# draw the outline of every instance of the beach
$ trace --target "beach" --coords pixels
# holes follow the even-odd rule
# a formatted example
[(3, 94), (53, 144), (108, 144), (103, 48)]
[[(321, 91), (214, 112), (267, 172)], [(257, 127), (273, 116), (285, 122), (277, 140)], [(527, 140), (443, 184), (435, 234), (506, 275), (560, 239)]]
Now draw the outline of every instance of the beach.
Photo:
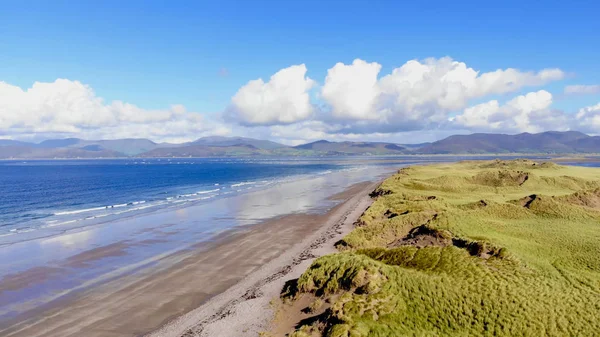
[[(185, 236), (176, 224), (154, 219), (155, 228), (146, 224), (144, 230), (137, 229), (139, 240), (124, 239), (90, 249), (86, 249), (63, 260), (60, 267), (42, 264), (4, 277), (0, 283), (0, 294), (7, 295), (44, 290), (37, 300), (55, 296), (37, 305), (35, 300), (14, 301), (12, 308), (27, 308), (23, 312), (7, 317), (0, 324), (0, 335), (5, 336), (81, 336), (82, 332), (87, 336), (196, 336), (254, 336), (268, 328), (271, 316), (269, 301), (277, 297), (285, 281), (297, 277), (315, 257), (333, 251), (333, 243), (343, 236), (371, 202), (368, 194), (377, 184), (373, 178), (344, 187), (332, 188), (318, 193), (328, 196), (323, 200), (311, 200), (331, 207), (309, 207), (301, 192), (294, 204), (305, 205), (297, 209), (286, 205), (283, 196), (270, 201), (280, 212), (265, 212), (264, 219), (224, 230), (205, 240), (176, 251), (164, 249), (148, 258), (137, 261), (131, 260), (131, 251), (150, 250), (165, 246), (172, 237)], [(111, 262), (126, 261), (120, 268), (86, 279), (85, 272), (69, 286), (60, 277), (73, 270), (95, 271), (94, 267)], [(69, 291), (47, 291), (49, 285), (58, 284)], [(261, 192), (253, 195), (254, 204)], [(155, 233), (147, 237), (141, 234)], [(353, 179), (342, 181), (347, 184)]]
[(297, 243), (282, 251), (280, 255), (264, 264), (225, 292), (215, 297), (201, 307), (180, 317), (146, 336), (152, 337), (165, 336), (224, 336), (255, 336), (269, 329), (274, 316), (272, 301), (277, 300), (286, 282), (299, 277), (315, 258), (335, 252), (334, 244), (352, 230), (354, 223), (373, 201), (368, 195), (379, 183), (367, 183), (352, 187), (343, 196), (345, 200), (325, 215), (314, 219), (315, 229), (303, 237), (297, 237)]

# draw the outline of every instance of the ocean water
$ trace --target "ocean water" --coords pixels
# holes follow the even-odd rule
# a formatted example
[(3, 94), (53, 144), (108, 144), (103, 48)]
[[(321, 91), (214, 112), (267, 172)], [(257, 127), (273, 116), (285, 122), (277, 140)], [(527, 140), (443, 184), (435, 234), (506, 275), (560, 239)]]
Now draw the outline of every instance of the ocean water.
[(317, 175), (323, 175), (342, 170), (356, 170), (375, 165), (390, 165), (389, 161), (378, 162), (371, 160), (366, 163), (360, 159), (346, 158), (335, 159), (311, 158), (191, 159), (62, 160), (40, 161), (0, 161), (0, 244), (55, 234), (70, 229), (87, 226), (169, 208), (178, 208), (268, 187), (286, 181)]

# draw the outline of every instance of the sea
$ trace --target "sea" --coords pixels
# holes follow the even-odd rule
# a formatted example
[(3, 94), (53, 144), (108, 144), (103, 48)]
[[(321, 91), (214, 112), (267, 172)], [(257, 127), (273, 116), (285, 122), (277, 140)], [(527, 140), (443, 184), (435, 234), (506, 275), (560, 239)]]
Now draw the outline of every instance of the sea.
[(359, 171), (374, 167), (393, 166), (394, 162), (384, 158), (366, 160), (359, 158), (292, 158), (248, 158), (166, 159), (68, 160), (0, 161), (0, 245), (17, 241), (55, 235), (67, 230), (109, 222), (146, 213), (190, 206), (265, 188), (282, 183), (320, 175), (328, 175), (345, 171)]

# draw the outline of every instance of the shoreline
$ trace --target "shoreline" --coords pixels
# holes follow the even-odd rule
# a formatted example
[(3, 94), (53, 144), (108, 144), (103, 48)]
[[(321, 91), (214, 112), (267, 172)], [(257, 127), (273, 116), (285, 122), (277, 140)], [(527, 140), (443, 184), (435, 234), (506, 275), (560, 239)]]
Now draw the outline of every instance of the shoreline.
[[(212, 298), (196, 309), (178, 317), (154, 331), (144, 335), (146, 337), (182, 337), (203, 336), (220, 337), (235, 336), (239, 337), (254, 336), (271, 328), (271, 324), (275, 314), (270, 301), (278, 296), (286, 281), (299, 277), (316, 258), (336, 251), (333, 244), (352, 230), (355, 222), (372, 203), (369, 193), (382, 182), (370, 182), (342, 202), (325, 215), (326, 219), (317, 231), (307, 236), (280, 256), (268, 262), (236, 284)], [(352, 187), (345, 192), (351, 191)]]
[[(525, 157), (534, 156), (563, 157), (564, 156), (587, 157), (599, 157), (600, 153), (587, 153), (583, 152), (579, 153), (575, 152), (555, 153), (535, 153), (516, 152), (512, 153), (454, 153), (450, 154), (440, 153), (434, 153), (430, 154), (424, 153), (384, 154), (357, 154), (323, 155), (316, 154), (314, 155), (287, 155), (282, 157), (295, 158), (333, 158), (356, 157), (382, 157), (386, 158), (403, 157), (435, 157), (444, 156), (448, 157), (459, 156), (470, 156), (487, 157), (500, 156), (498, 157), (513, 156)], [(281, 155), (269, 154), (267, 155), (222, 155), (216, 156), (194, 157), (185, 156), (179, 157), (132, 157), (128, 156), (122, 157), (92, 157), (88, 158), (82, 157), (71, 158), (67, 157), (47, 158), (0, 158), (0, 162), (5, 161), (70, 161), (99, 160), (159, 160), (182, 159), (213, 159), (224, 158), (228, 159), (233, 158), (266, 158), (281, 157)]]
[[(375, 183), (364, 182), (350, 186), (341, 193), (331, 196), (342, 202), (324, 214), (293, 214), (276, 217), (253, 225), (243, 226), (218, 234), (216, 238), (172, 254), (167, 254), (149, 262), (157, 266), (135, 268), (127, 275), (101, 281), (102, 284), (67, 294), (48, 304), (3, 322), (0, 332), (3, 336), (78, 336), (84, 333), (88, 336), (139, 336), (163, 326), (160, 331), (171, 328), (185, 316), (207, 306), (231, 292), (240, 281), (245, 282), (267, 266), (271, 266), (283, 256), (294, 255), (289, 253), (303, 250), (297, 239), (311, 237), (329, 227), (332, 217), (340, 214), (340, 209), (349, 209), (348, 203), (356, 198), (356, 194), (361, 190), (366, 195)], [(220, 282), (213, 282), (217, 277)], [(198, 319), (189, 325), (202, 320)]]

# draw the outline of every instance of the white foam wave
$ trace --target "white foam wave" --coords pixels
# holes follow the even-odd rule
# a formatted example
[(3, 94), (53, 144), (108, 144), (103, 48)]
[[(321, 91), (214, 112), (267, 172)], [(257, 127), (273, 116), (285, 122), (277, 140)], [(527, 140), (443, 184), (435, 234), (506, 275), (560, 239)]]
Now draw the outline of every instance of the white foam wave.
[(232, 188), (246, 185), (253, 185), (257, 183), (255, 182), (243, 182), (239, 183), (233, 184), (231, 186)]
[(136, 201), (127, 203), (111, 205), (107, 206), (96, 207), (84, 209), (67, 211), (62, 211), (54, 213), (53, 215), (58, 216), (71, 215), (84, 213), (104, 210), (116, 208), (120, 208), (146, 203), (145, 199), (140, 201)]
[(220, 190), (220, 188), (216, 188), (218, 189), (209, 190), (201, 191), (196, 192), (196, 194), (204, 194), (216, 192)]
[(69, 211), (67, 211), (57, 212), (53, 214), (57, 216), (65, 215), (78, 214), (87, 212), (96, 211), (102, 210), (108, 208), (106, 207), (95, 207), (93, 208), (84, 209)]

